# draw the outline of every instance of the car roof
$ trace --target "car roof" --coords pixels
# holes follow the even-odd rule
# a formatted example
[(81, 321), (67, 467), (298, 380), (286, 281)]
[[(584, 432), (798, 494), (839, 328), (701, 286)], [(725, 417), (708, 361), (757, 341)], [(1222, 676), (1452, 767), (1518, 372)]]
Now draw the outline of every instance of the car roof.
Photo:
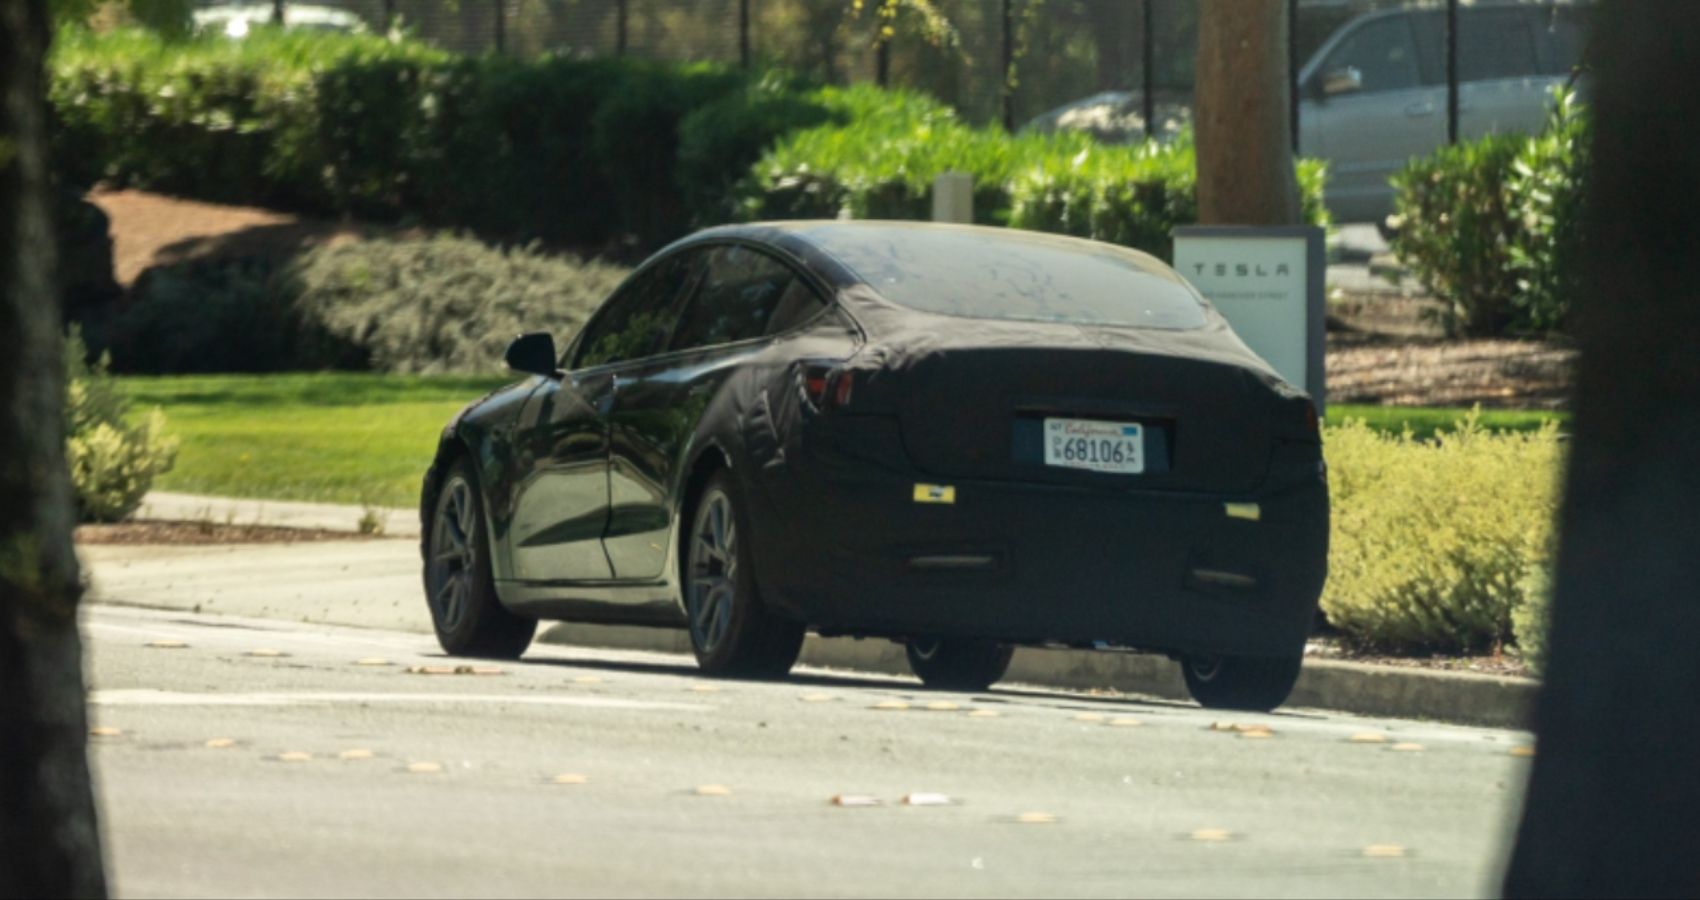
[(768, 244), (802, 260), (833, 289), (868, 284), (867, 279), (837, 258), (839, 252), (854, 244), (900, 239), (917, 233), (938, 234), (967, 238), (995, 253), (997, 247), (1035, 247), (1090, 256), (1109, 255), (1143, 272), (1185, 283), (1168, 265), (1150, 254), (1118, 245), (1058, 234), (1013, 228), (903, 220), (850, 220), (826, 219), (773, 221), (714, 227), (697, 233), (673, 245), (680, 248), (698, 243), (732, 240)]
[(898, 319), (915, 314), (1058, 324), (1089, 324), (1170, 329), (1202, 327), (1209, 320), (1208, 304), (1186, 280), (1158, 258), (1127, 247), (1062, 235), (1017, 229), (909, 221), (817, 220), (757, 223), (709, 229), (674, 245), (677, 249), (729, 241), (754, 243), (775, 249), (803, 265), (864, 327), (901, 309)]

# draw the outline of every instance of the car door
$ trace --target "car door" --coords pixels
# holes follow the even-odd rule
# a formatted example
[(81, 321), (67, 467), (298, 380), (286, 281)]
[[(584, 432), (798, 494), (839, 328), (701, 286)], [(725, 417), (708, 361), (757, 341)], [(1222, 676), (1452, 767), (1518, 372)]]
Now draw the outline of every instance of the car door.
[(517, 468), (523, 469), (508, 536), (515, 577), (526, 582), (605, 581), (615, 577), (602, 541), (609, 518), (609, 418), (620, 373), (634, 361), (653, 355), (663, 346), (677, 312), (676, 302), (690, 277), (689, 260), (675, 254), (641, 270), (625, 282), (585, 327), (568, 352), (563, 378), (548, 382), (527, 401), (516, 430)]
[[(1538, 133), (1545, 123), (1552, 86), (1564, 80), (1542, 72), (1542, 65), (1530, 14), (1540, 10), (1511, 7), (1461, 9), (1459, 19), (1458, 50), (1459, 93), (1459, 139), (1464, 142), (1495, 133)], [(1438, 30), (1443, 18), (1435, 14), (1429, 28)]]
[(1325, 201), (1341, 221), (1372, 221), (1388, 214), (1391, 204), (1390, 178), (1413, 156), (1428, 153), (1445, 142), (1445, 87), (1427, 83), (1422, 76), (1409, 15), (1398, 13), (1370, 16), (1349, 24), (1306, 78), (1301, 113), (1301, 152), (1326, 159), (1330, 168)]
[(680, 482), (675, 469), (716, 389), (737, 365), (766, 346), (764, 338), (778, 328), (788, 328), (818, 313), (826, 304), (785, 262), (746, 245), (722, 245), (704, 249), (703, 273), (690, 290), (664, 356), (625, 371), (615, 389), (611, 417), (609, 478), (612, 510), (604, 542), (616, 579), (655, 579), (663, 574), (672, 530), (672, 488)]

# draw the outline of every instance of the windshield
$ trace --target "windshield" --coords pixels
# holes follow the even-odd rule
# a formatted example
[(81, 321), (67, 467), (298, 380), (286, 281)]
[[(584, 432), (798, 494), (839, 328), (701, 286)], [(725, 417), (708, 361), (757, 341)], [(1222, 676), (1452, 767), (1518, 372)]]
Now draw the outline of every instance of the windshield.
[(1200, 328), (1205, 322), (1204, 307), (1191, 289), (1174, 273), (1150, 257), (1108, 245), (1029, 232), (967, 228), (946, 228), (887, 223), (872, 225), (844, 223), (806, 229), (806, 236), (838, 259), (890, 301), (919, 311), (964, 317), (1181, 330)]

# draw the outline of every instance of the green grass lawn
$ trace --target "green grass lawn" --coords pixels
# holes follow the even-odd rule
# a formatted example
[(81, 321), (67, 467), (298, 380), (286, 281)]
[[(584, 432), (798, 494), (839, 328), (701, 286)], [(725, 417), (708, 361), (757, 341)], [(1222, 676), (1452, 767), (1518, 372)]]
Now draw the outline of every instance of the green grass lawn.
[(176, 467), (155, 484), (156, 489), (204, 494), (408, 507), (417, 504), (421, 478), (432, 457), (440, 431), (458, 409), (509, 378), (427, 377), (350, 374), (290, 374), (251, 376), (126, 377), (118, 380), (139, 409), (159, 405), (167, 416), (169, 432), (182, 440)]
[[(168, 418), (168, 430), (182, 440), (176, 468), (154, 485), (157, 489), (204, 494), (408, 507), (417, 503), (420, 479), (434, 452), (436, 439), (449, 418), (468, 402), (509, 380), (501, 377), (437, 377), (352, 374), (289, 374), (252, 376), (124, 377), (118, 381), (139, 408), (160, 406)], [(1376, 428), (1397, 431), (1407, 428), (1425, 438), (1468, 412), (1460, 409), (1330, 406), (1326, 421), (1335, 425), (1348, 418), (1363, 418)], [(1482, 423), (1489, 428), (1529, 430), (1554, 417), (1567, 425), (1568, 415), (1538, 412), (1484, 410)]]

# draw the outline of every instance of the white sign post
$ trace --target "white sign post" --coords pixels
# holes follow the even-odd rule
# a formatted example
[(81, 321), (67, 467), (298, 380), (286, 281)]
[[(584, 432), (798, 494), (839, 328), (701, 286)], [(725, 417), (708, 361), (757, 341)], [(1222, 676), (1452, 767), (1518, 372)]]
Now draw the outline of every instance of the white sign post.
[(933, 187), (933, 221), (966, 224), (971, 224), (973, 220), (973, 177), (968, 173), (947, 171), (936, 177)]
[(1279, 227), (1187, 226), (1174, 231), (1174, 268), (1214, 304), (1245, 343), (1289, 382), (1309, 393), (1321, 413), (1325, 399), (1325, 241), (1323, 229), (1310, 226)]

